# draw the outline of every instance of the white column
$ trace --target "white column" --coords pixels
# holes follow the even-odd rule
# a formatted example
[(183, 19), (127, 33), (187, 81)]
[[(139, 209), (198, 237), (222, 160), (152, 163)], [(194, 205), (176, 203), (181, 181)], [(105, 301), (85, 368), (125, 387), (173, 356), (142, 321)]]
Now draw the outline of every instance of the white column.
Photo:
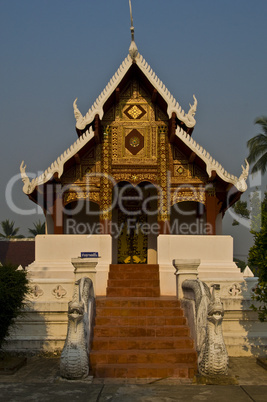
[(97, 259), (91, 258), (73, 258), (72, 257), (71, 262), (74, 267), (75, 282), (83, 277), (87, 277), (91, 279), (93, 283), (94, 289), (95, 292), (96, 286), (96, 267), (98, 263)]
[(175, 274), (177, 279), (176, 278), (177, 284), (177, 294), (179, 299), (182, 299), (184, 296), (182, 287), (182, 283), (186, 280), (193, 280), (197, 279), (198, 273), (198, 268), (200, 264), (200, 259), (177, 259), (173, 260), (173, 266), (174, 266), (176, 270)]

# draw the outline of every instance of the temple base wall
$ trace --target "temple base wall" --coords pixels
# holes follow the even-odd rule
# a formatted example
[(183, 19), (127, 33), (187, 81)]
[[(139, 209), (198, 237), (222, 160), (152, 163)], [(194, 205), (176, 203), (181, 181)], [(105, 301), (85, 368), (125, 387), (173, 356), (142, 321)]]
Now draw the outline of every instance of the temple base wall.
[[(96, 295), (105, 295), (106, 291), (109, 268), (112, 258), (111, 236), (107, 235), (44, 235), (36, 237), (36, 260), (27, 269), (32, 289), (26, 314), (17, 321), (17, 325), (6, 345), (6, 349), (31, 352), (44, 351), (51, 352), (62, 349), (66, 338), (68, 318), (68, 303), (72, 298), (74, 282), (79, 277), (74, 272), (74, 267), (71, 260), (80, 256), (81, 252), (98, 252), (100, 258), (89, 260), (95, 263), (95, 268), (88, 271), (86, 275), (92, 279)], [(239, 356), (262, 355), (266, 354), (267, 338), (267, 323), (260, 323), (255, 312), (249, 308), (253, 291), (257, 283), (257, 278), (245, 278), (233, 261), (233, 239), (229, 236), (185, 236), (159, 235), (158, 240), (158, 260), (160, 272), (160, 278), (161, 294), (179, 297), (176, 271), (172, 260), (179, 259), (200, 259), (200, 264), (198, 268), (198, 277), (210, 286), (215, 283), (219, 283), (221, 287), (221, 298), (225, 311), (223, 326), (224, 337), (228, 352), (230, 356)]]
[(24, 315), (17, 320), (16, 325), (5, 349), (36, 352), (40, 350), (50, 352), (62, 349), (66, 338), (68, 321), (68, 302), (72, 300), (74, 283), (81, 276), (75, 270), (72, 260), (76, 261), (81, 256), (81, 252), (97, 252), (100, 258), (80, 259), (82, 261), (89, 260), (96, 268), (88, 269), (85, 275), (93, 280), (95, 295), (106, 295), (106, 291), (109, 268), (111, 261), (111, 235), (38, 235), (36, 239), (36, 260), (26, 268), (32, 291), (28, 301), (28, 308)]
[(215, 283), (219, 283), (221, 288), (220, 296), (224, 306), (225, 313), (223, 323), (223, 330), (225, 342), (229, 356), (249, 356), (254, 355), (259, 356), (266, 355), (267, 349), (267, 322), (263, 323), (259, 322), (257, 313), (249, 309), (252, 302), (253, 289), (257, 284), (257, 278), (245, 278), (233, 261), (233, 238), (230, 236), (190, 236), (160, 235), (158, 238), (158, 261), (160, 273), (160, 283), (162, 295), (176, 296), (180, 298), (184, 295), (179, 295), (178, 288), (178, 279), (174, 265), (174, 260), (189, 260), (200, 259), (200, 264), (198, 268), (198, 278), (210, 286)]

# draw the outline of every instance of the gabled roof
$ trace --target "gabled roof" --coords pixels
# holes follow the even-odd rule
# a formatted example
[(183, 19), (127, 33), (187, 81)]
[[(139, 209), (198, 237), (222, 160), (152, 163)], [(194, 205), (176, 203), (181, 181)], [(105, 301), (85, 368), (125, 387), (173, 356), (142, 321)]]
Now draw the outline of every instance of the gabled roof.
[[(88, 143), (94, 136), (92, 124), (97, 114), (102, 119), (104, 112), (104, 104), (110, 97), (131, 67), (132, 63), (136, 63), (139, 68), (165, 101), (167, 105), (167, 113), (171, 119), (173, 111), (179, 120), (185, 123), (186, 127), (194, 127), (196, 122), (194, 117), (197, 105), (197, 101), (195, 97), (193, 106), (190, 105), (189, 113), (184, 112), (181, 107), (165, 86), (159, 79), (142, 56), (138, 53), (134, 60), (129, 54), (125, 59), (113, 77), (89, 110), (83, 117), (76, 105), (76, 99), (74, 102), (74, 113), (76, 120), (76, 128), (83, 131), (87, 126), (87, 131), (82, 135), (78, 139), (75, 143), (53, 162), (49, 168), (40, 176), (30, 180), (26, 173), (26, 166), (23, 161), (20, 167), (21, 176), (24, 183), (23, 190), (25, 194), (29, 195), (34, 191), (36, 187), (46, 183), (52, 179), (56, 174), (59, 179), (64, 171), (64, 165)], [(207, 151), (193, 140), (179, 125), (176, 130), (175, 135), (205, 163), (207, 174), (211, 177), (213, 171), (224, 181), (235, 186), (239, 192), (244, 192), (247, 188), (246, 182), (249, 166), (246, 161), (246, 168), (242, 167), (242, 173), (239, 178), (228, 173), (218, 162), (213, 159)]]
[(134, 62), (139, 68), (152, 85), (155, 88), (165, 101), (167, 105), (167, 113), (170, 119), (171, 118), (173, 111), (179, 120), (185, 123), (188, 128), (193, 128), (196, 123), (194, 116), (196, 112), (197, 105), (197, 101), (194, 95), (194, 103), (189, 109), (188, 114), (184, 111), (176, 100), (163, 83), (157, 76), (150, 66), (140, 54), (138, 53), (136, 57), (133, 61), (130, 55), (127, 56), (118, 69), (105, 88), (89, 110), (83, 117), (76, 104), (77, 98), (74, 102), (74, 112), (76, 120), (76, 127), (78, 130), (82, 130), (92, 123), (96, 115), (98, 114), (101, 120), (104, 114), (104, 104), (109, 98), (119, 85)]
[(175, 135), (193, 152), (205, 163), (206, 167), (206, 171), (209, 177), (211, 177), (214, 170), (218, 176), (225, 182), (234, 185), (238, 191), (242, 192), (246, 191), (247, 187), (246, 180), (248, 176), (249, 169), (249, 165), (246, 159), (246, 168), (242, 167), (242, 172), (239, 178), (227, 172), (219, 162), (217, 161), (201, 146), (189, 135), (185, 131), (179, 127), (177, 127)]
[(21, 162), (20, 168), (22, 180), (24, 183), (23, 192), (28, 195), (32, 193), (36, 187), (46, 183), (50, 181), (55, 174), (59, 179), (64, 171), (64, 167), (65, 163), (69, 160), (76, 154), (94, 137), (94, 133), (91, 127), (82, 136), (78, 138), (74, 144), (73, 144), (51, 164), (51, 166), (47, 168), (43, 174), (35, 178), (30, 181), (30, 180), (26, 173), (26, 165), (24, 165), (24, 161)]

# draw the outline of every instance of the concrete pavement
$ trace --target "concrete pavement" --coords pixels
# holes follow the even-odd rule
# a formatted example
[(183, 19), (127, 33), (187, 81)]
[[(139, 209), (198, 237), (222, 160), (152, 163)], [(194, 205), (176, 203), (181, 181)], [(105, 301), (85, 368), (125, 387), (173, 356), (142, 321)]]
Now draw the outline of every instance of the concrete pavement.
[(117, 402), (168, 402), (179, 401), (183, 402), (200, 401), (236, 402), (267, 401), (267, 371), (263, 368), (256, 364), (255, 358), (230, 358), (230, 371), (229, 376), (234, 379), (237, 385), (198, 385), (189, 380), (161, 379), (157, 380), (153, 379), (126, 380), (120, 379), (95, 379), (91, 377), (81, 381), (69, 381), (61, 379), (59, 375), (59, 357), (29, 357), (27, 365), (21, 368), (14, 375), (0, 375), (0, 400), (13, 402), (30, 401), (40, 401), (59, 402), (63, 401), (100, 402), (108, 401)]

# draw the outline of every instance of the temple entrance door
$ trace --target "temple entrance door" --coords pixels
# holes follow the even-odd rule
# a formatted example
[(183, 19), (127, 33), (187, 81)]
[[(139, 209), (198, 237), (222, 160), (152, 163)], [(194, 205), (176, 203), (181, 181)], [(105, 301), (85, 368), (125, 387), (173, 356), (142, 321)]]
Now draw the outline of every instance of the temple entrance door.
[(112, 212), (112, 222), (113, 226), (112, 239), (112, 260), (114, 264), (157, 264), (157, 190), (155, 186), (148, 182), (143, 182), (136, 186), (124, 181), (117, 184), (113, 189), (113, 194), (114, 206)]
[(148, 237), (143, 230), (143, 226), (147, 220), (145, 214), (141, 213), (138, 215), (132, 215), (125, 214), (121, 211), (118, 211), (118, 223), (120, 228), (122, 228), (120, 234), (118, 238), (118, 264), (143, 264), (147, 263), (147, 253)]

